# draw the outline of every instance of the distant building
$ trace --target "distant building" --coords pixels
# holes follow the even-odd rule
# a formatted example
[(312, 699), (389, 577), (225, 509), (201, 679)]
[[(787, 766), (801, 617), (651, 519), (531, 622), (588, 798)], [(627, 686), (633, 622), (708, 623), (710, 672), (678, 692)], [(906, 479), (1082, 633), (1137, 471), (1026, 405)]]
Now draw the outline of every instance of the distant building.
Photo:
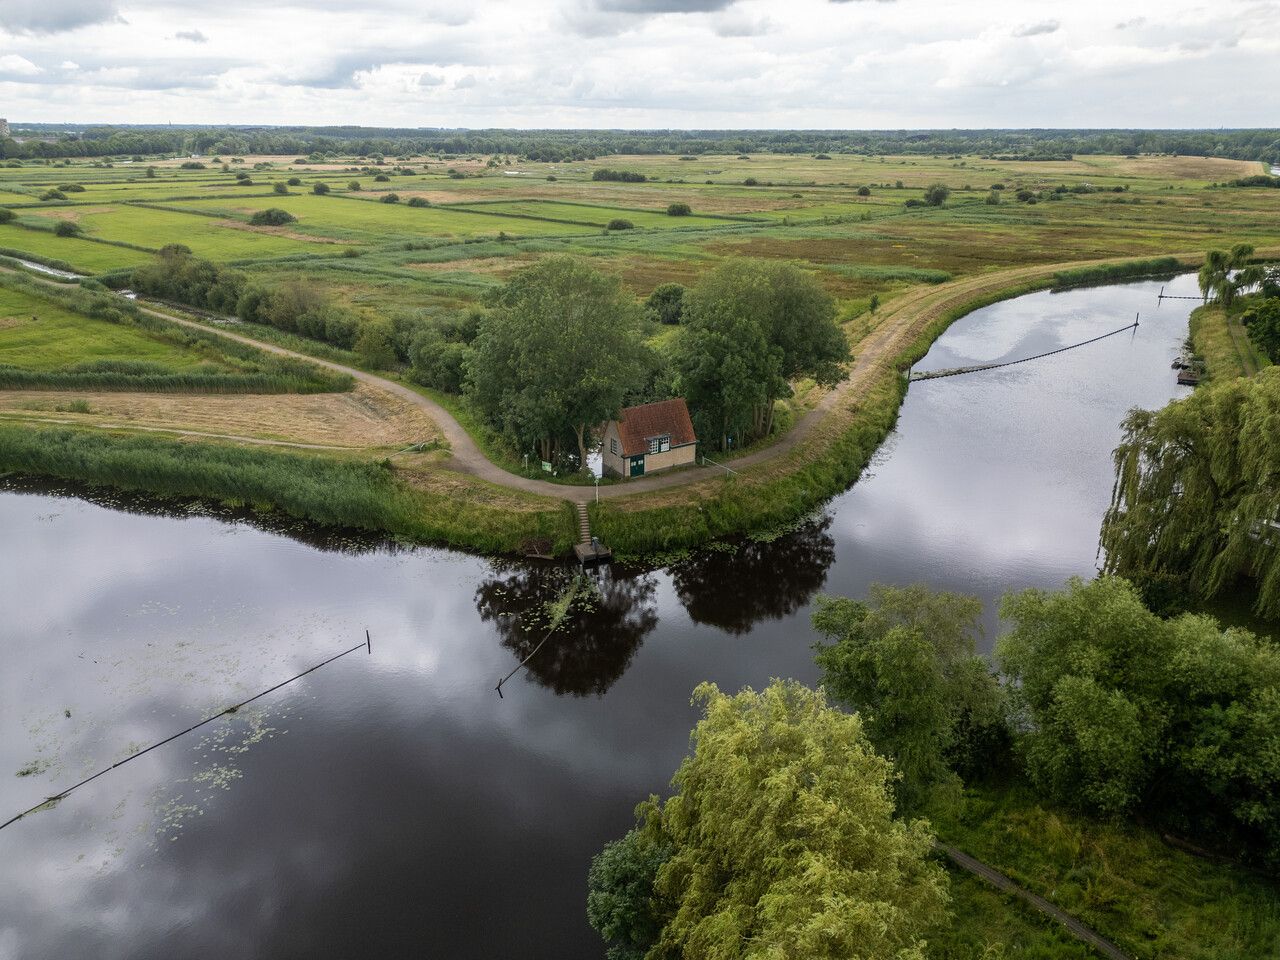
[(693, 464), (696, 458), (696, 436), (685, 401), (681, 398), (667, 400), (623, 409), (618, 420), (608, 422), (603, 433), (602, 448), (602, 467), (605, 474), (624, 477), (634, 477), (678, 466)]
[(0, 118), (0, 139), (5, 139), (10, 137), (11, 135), (10, 127), (7, 119)]

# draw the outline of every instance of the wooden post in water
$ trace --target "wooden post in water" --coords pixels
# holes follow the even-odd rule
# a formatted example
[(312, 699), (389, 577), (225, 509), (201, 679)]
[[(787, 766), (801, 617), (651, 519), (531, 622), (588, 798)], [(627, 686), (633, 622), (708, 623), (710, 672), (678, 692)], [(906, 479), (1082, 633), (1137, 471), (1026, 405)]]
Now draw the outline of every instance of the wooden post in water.
[(368, 629), (366, 629), (366, 644), (367, 654), (371, 656), (371, 641), (370, 634)]

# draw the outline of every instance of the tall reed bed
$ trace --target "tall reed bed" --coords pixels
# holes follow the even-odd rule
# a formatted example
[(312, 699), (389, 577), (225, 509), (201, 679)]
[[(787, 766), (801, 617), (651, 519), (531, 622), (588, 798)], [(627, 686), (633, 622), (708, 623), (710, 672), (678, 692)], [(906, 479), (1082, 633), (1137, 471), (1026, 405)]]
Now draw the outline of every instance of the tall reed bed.
[(404, 484), (388, 461), (376, 463), (258, 448), (61, 428), (35, 429), (0, 423), (0, 470), (57, 477), (164, 495), (198, 497), (274, 510), (329, 526), (385, 532), (419, 542), (441, 543), (482, 552), (515, 553), (531, 542), (550, 543), (556, 551), (566, 551), (572, 542), (573, 523), (567, 505), (543, 509), (507, 510)]

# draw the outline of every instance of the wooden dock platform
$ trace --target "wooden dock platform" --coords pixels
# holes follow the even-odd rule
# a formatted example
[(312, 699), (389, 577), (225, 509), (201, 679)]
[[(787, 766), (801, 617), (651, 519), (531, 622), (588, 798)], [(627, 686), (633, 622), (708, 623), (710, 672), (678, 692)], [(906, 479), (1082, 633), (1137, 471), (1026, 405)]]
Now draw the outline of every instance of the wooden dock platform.
[(585, 565), (608, 562), (611, 558), (611, 551), (591, 535), (587, 505), (579, 501), (575, 506), (578, 520), (579, 540), (574, 547), (574, 554), (580, 564)]

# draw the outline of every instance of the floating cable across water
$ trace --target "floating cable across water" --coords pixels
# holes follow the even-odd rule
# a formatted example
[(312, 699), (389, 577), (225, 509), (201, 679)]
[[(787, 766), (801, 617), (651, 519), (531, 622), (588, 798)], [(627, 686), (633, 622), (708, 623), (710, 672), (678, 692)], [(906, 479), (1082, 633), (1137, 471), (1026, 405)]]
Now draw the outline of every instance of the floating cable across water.
[(1131, 330), (1138, 328), (1138, 318), (1133, 323), (1090, 339), (1032, 356), (1016, 360), (931, 371), (909, 373), (908, 379), (912, 382), (953, 376), (1005, 367), (1035, 360), (1070, 350)]
[(219, 718), (236, 712), (242, 707), (285, 686), (346, 655), (362, 648), (371, 654), (371, 637), (366, 629), (366, 641), (336, 654), (290, 678), (202, 720), (182, 731), (137, 751), (58, 793), (47, 797), (39, 803), (19, 813), (0, 825), (2, 830), (48, 804), (62, 800), (75, 790), (134, 759), (173, 741)]

